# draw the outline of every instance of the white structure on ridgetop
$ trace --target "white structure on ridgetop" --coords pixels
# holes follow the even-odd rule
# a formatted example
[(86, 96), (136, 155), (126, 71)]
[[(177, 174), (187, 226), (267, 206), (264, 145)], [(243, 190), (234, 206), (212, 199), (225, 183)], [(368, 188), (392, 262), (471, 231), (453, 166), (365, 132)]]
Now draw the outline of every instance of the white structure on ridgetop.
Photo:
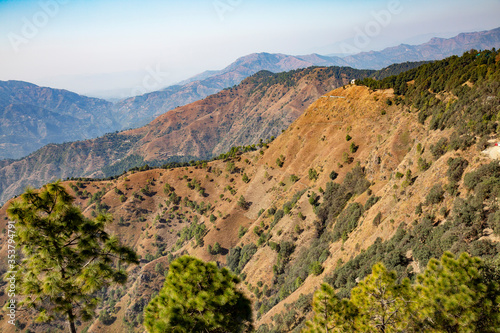
[(352, 85), (356, 84), (356, 79), (352, 79), (350, 82), (351, 86)]

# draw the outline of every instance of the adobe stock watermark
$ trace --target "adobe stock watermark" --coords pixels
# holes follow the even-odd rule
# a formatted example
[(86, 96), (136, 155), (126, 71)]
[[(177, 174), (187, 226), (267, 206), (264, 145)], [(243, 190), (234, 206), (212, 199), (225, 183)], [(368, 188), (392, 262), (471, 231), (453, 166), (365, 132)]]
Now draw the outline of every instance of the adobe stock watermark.
[(372, 11), (371, 15), (374, 19), (369, 21), (364, 25), (363, 29), (359, 27), (355, 27), (354, 29), (356, 33), (351, 43), (344, 42), (340, 44), (341, 52), (348, 54), (360, 53), (362, 50), (367, 48), (373, 39), (381, 33), (382, 29), (388, 26), (392, 22), (393, 16), (398, 15), (404, 11), (400, 0), (392, 0), (387, 3), (387, 8), (379, 11)]
[(17, 266), (16, 255), (17, 257), (16, 248), (16, 240), (15, 242), (16, 230), (15, 221), (9, 221), (7, 227), (7, 241), (8, 245), (7, 254), (7, 266), (8, 270), (5, 275), (5, 279), (7, 283), (6, 291), (8, 296), (7, 303), (5, 306), (7, 310), (7, 315), (6, 313), (8, 323), (15, 326), (16, 312), (16, 280)]
[(26, 17), (22, 17), (22, 25), (19, 33), (11, 32), (7, 36), (15, 53), (19, 52), (21, 44), (27, 44), (39, 34), (40, 30), (47, 26), (51, 20), (58, 14), (62, 5), (69, 3), (69, 0), (40, 0), (38, 3), (39, 10), (34, 13), (30, 19)]
[(243, 0), (217, 0), (213, 1), (213, 6), (220, 20), (220, 21), (224, 21), (225, 17), (228, 12), (232, 12), (238, 7), (242, 4)]
[(122, 98), (132, 97), (141, 95), (162, 89), (166, 86), (167, 79), (170, 75), (169, 73), (161, 70), (160, 64), (156, 64), (155, 69), (148, 65), (145, 69), (146, 73), (142, 80), (142, 82), (131, 89), (130, 96), (122, 95)]

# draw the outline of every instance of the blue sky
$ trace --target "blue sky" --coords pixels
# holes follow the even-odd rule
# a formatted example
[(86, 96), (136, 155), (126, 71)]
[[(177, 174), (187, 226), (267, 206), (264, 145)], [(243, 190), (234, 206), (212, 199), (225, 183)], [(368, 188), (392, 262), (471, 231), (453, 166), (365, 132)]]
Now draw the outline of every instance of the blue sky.
[[(448, 38), (459, 32), (486, 30), (500, 26), (500, 0), (450, 0), (436, 1), (385, 0), (361, 1), (313, 0), (186, 0), (182, 1), (156, 0), (28, 0), (0, 1), (0, 80), (16, 79), (85, 93), (131, 89), (136, 86), (152, 71), (161, 72), (161, 77), (151, 89), (163, 87), (208, 69), (221, 69), (240, 56), (256, 52), (286, 53), (296, 55), (314, 53), (327, 54), (344, 51), (346, 45), (355, 46), (355, 50), (366, 51), (395, 45), (405, 42), (422, 42), (434, 35)], [(368, 43), (361, 45), (352, 42), (355, 35), (370, 27), (375, 29)], [(388, 20), (382, 26), (376, 19), (377, 14)]]

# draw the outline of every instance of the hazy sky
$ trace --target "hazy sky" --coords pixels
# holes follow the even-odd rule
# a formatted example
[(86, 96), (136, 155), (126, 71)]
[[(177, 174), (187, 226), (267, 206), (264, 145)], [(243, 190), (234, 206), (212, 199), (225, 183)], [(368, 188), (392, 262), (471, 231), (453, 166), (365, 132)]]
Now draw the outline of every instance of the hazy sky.
[[(241, 56), (256, 52), (284, 53), (297, 55), (313, 53), (328, 54), (352, 49), (366, 51), (409, 42), (420, 43), (435, 35), (449, 38), (459, 32), (487, 30), (500, 26), (500, 0), (370, 0), (349, 1), (325, 0), (186, 0), (182, 1), (158, 0), (28, 0), (0, 1), (0, 80), (19, 80), (86, 93), (107, 90), (126, 94), (144, 83), (144, 77), (153, 77), (146, 85), (149, 90), (158, 89), (209, 69), (221, 69)], [(353, 39), (364, 31), (372, 35), (361, 43)]]

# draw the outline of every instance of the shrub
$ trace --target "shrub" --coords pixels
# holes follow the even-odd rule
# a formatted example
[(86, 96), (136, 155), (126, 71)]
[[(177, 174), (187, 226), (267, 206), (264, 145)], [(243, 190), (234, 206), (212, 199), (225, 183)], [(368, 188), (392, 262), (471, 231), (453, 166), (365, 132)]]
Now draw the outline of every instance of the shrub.
[(347, 173), (342, 185), (331, 182), (327, 183), (327, 186), (324, 195), (323, 203), (319, 207), (317, 210), (317, 214), (319, 221), (315, 224), (318, 238), (320, 236), (327, 224), (331, 224), (344, 208), (351, 197), (356, 194), (360, 194), (367, 190), (371, 183), (366, 178), (363, 169), (359, 166), (355, 166), (351, 172)]
[(474, 144), (475, 140), (474, 136), (468, 134), (464, 134), (460, 135), (456, 130), (455, 133), (454, 131), (450, 137), (450, 139), (449, 148), (453, 150), (464, 150), (468, 148)]
[(417, 146), (417, 153), (420, 154), (423, 152), (423, 147), (421, 143), (418, 143)]
[(230, 173), (231, 174), (235, 172), (236, 168), (235, 163), (233, 161), (229, 161), (226, 166), (226, 171)]
[(279, 159), (278, 157), (276, 161), (277, 166), (281, 168), (284, 165), (285, 157), (284, 155), (280, 155)]
[(319, 195), (318, 195), (314, 192), (312, 192), (308, 200), (309, 202), (313, 207), (316, 206), (320, 197)]
[(420, 215), (421, 215), (423, 211), (422, 206), (422, 204), (420, 203), (416, 206), (415, 213), (415, 214)]
[(364, 209), (366, 211), (368, 210), (382, 198), (380, 197), (374, 196), (370, 196), (367, 200), (365, 204)]
[(353, 141), (350, 145), (349, 151), (354, 154), (355, 153), (356, 153), (359, 147), (360, 146), (357, 146)]
[(347, 152), (343, 152), (342, 157), (342, 163), (346, 164), (350, 164), (351, 163), (353, 159), (351, 158)]
[(477, 144), (477, 148), (480, 152), (481, 151), (485, 150), (488, 146), (488, 136), (484, 136), (482, 137), (481, 137)]
[(435, 145), (431, 145), (430, 148), (430, 150), (435, 159), (437, 159), (441, 156), (447, 151), (448, 141), (446, 138), (442, 138), (438, 140), (438, 141)]
[(483, 165), (473, 172), (467, 173), (464, 177), (464, 183), (465, 187), (472, 190), (476, 188), (480, 184), (487, 181), (489, 177), (491, 179), (491, 188), (492, 192), (497, 192), (499, 190), (498, 185), (494, 185), (499, 181), (496, 179), (500, 178), (500, 165), (494, 161), (489, 164)]
[(291, 242), (285, 241), (283, 241), (279, 243), (279, 247), (280, 249), (278, 255), (282, 261), (289, 261), (291, 254), (294, 252), (295, 248), (295, 244), (294, 244)]
[(238, 230), (238, 237), (241, 238), (245, 235), (248, 229), (242, 226), (240, 226)]
[(417, 162), (419, 170), (423, 172), (429, 169), (431, 165), (431, 162), (427, 162), (425, 158), (424, 160), (422, 157), (420, 157)]
[(246, 210), (247, 208), (248, 210), (249, 204), (245, 199), (243, 196), (244, 195), (241, 195), (237, 203), (239, 207)]
[(344, 238), (354, 230), (358, 225), (359, 218), (360, 218), (364, 211), (363, 206), (358, 203), (351, 203), (338, 217), (333, 229), (333, 239), (334, 241)]
[(320, 275), (323, 271), (323, 268), (320, 262), (319, 261), (315, 261), (310, 265), (310, 269), (309, 270), (310, 274), (312, 274), (316, 276)]
[(447, 162), (449, 168), (447, 172), (447, 174), (449, 181), (455, 183), (460, 181), (462, 177), (463, 173), (469, 164), (467, 160), (461, 157), (457, 157), (459, 158), (449, 158)]
[(426, 197), (426, 205), (431, 205), (440, 203), (444, 198), (444, 191), (441, 183), (434, 185), (429, 192)]
[(498, 211), (493, 214), (490, 214), (488, 221), (489, 226), (493, 229), (495, 234), (498, 235), (500, 235), (500, 211)]
[(310, 180), (317, 180), (318, 176), (318, 172), (315, 169), (311, 168), (310, 168), (308, 172), (309, 181)]
[(332, 170), (329, 176), (332, 181), (333, 181), (338, 177), (338, 173)]
[(378, 212), (378, 213), (373, 220), (373, 225), (377, 227), (378, 226), (379, 226), (382, 220), (382, 216), (381, 212)]
[(242, 177), (242, 181), (246, 183), (248, 183), (250, 180), (247, 174), (245, 172)]
[(363, 168), (357, 164), (351, 171), (347, 173), (344, 179), (343, 184), (355, 194), (359, 195), (366, 191), (369, 187), (371, 183), (365, 178), (365, 174)]
[(219, 243), (217, 242), (216, 242), (213, 247), (212, 250), (214, 255), (221, 253), (222, 248), (221, 247)]
[(278, 209), (274, 215), (274, 219), (272, 223), (271, 224), (271, 228), (275, 226), (284, 216), (285, 215), (284, 210), (280, 209), (279, 210)]

